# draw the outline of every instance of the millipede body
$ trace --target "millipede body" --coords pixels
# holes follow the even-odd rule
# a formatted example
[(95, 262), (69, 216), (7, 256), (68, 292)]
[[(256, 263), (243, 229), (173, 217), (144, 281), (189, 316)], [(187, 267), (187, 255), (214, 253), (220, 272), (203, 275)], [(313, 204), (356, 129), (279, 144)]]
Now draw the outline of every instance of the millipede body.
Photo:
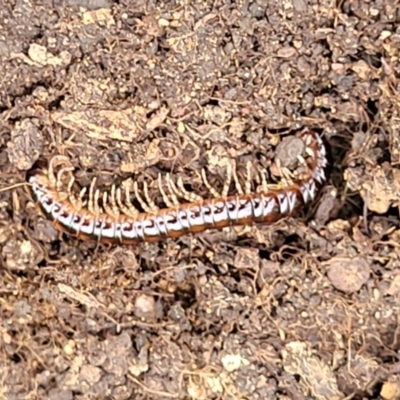
[[(314, 200), (318, 190), (326, 180), (325, 169), (327, 165), (326, 149), (321, 138), (313, 131), (306, 129), (297, 135), (304, 141), (306, 153), (301, 159), (306, 171), (281, 185), (263, 185), (259, 191), (251, 191), (248, 184), (243, 191), (233, 168), (228, 169), (227, 182), (221, 194), (213, 190), (214, 197), (205, 199), (185, 191), (182, 184), (175, 183), (171, 177), (167, 181), (167, 191), (163, 189), (160, 177), (160, 192), (167, 207), (158, 208), (147, 194), (147, 186), (144, 187), (145, 196), (141, 196), (135, 185), (135, 198), (141, 205), (144, 212), (133, 206), (128, 192), (114, 186), (110, 194), (104, 193), (102, 197), (93, 182), (89, 189), (88, 200), (82, 201), (88, 188), (84, 188), (78, 196), (74, 195), (71, 190), (74, 180), (72, 175), (67, 190), (62, 183), (61, 177), (63, 173), (71, 173), (73, 169), (68, 160), (62, 156), (55, 156), (50, 162), (48, 168), (35, 168), (28, 172), (27, 178), (34, 201), (59, 230), (70, 233), (82, 240), (93, 239), (106, 243), (133, 244), (158, 241), (168, 238), (175, 238), (190, 233), (198, 233), (210, 229), (218, 229), (229, 226), (255, 224), (271, 224), (284, 217), (291, 216), (302, 206)], [(227, 195), (233, 177), (238, 192), (233, 195)], [(64, 166), (55, 174), (55, 168), (60, 164)], [(181, 203), (180, 198), (186, 199), (186, 203)], [(101, 196), (101, 206), (98, 205)]]

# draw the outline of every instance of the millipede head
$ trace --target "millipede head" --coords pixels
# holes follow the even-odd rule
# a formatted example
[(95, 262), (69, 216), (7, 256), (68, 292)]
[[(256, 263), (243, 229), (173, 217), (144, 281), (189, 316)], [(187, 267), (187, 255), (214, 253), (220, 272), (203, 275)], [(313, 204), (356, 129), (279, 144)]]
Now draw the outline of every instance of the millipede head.
[(29, 182), (31, 177), (36, 175), (40, 173), (41, 175), (42, 173), (47, 171), (48, 166), (48, 162), (43, 156), (36, 161), (33, 165), (26, 173), (26, 181), (28, 181)]
[(26, 187), (27, 192), (31, 194), (36, 202), (38, 201), (38, 192), (43, 192), (48, 190), (49, 184), (49, 180), (47, 175), (41, 169), (36, 168), (28, 171), (26, 179), (28, 184)]

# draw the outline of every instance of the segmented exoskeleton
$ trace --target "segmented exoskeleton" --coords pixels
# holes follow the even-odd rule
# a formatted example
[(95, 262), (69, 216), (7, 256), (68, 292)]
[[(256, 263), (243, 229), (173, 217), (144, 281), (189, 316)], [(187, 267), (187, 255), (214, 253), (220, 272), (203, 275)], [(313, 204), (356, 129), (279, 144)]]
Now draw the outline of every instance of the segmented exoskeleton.
[[(321, 138), (313, 131), (306, 129), (298, 135), (305, 143), (305, 155), (299, 157), (299, 162), (303, 165), (306, 172), (287, 179), (281, 186), (267, 184), (265, 175), (261, 173), (261, 184), (256, 192), (251, 190), (251, 185), (247, 181), (244, 189), (239, 181), (234, 162), (228, 164), (225, 183), (221, 192), (216, 191), (208, 182), (204, 170), (202, 174), (203, 181), (213, 197), (205, 199), (185, 189), (181, 179), (175, 180), (171, 175), (159, 176), (158, 183), (159, 190), (166, 207), (161, 209), (150, 199), (146, 182), (141, 194), (136, 182), (133, 186), (134, 195), (144, 212), (141, 212), (132, 204), (130, 190), (113, 186), (110, 192), (101, 193), (95, 187), (95, 179), (88, 188), (83, 188), (77, 197), (72, 191), (74, 181), (71, 162), (65, 156), (56, 156), (51, 159), (48, 169), (34, 169), (28, 172), (27, 178), (34, 199), (41, 209), (53, 222), (57, 229), (72, 233), (80, 239), (95, 239), (107, 243), (134, 244), (142, 242), (153, 242), (168, 238), (176, 238), (188, 233), (198, 233), (210, 229), (218, 229), (229, 226), (258, 223), (263, 224), (271, 224), (284, 217), (293, 215), (301, 206), (314, 200), (318, 190), (326, 180), (325, 169), (327, 165), (326, 149)], [(71, 173), (71, 178), (66, 190), (62, 180), (64, 173)], [(233, 180), (237, 194), (228, 195)], [(83, 201), (86, 191), (89, 199)], [(182, 198), (186, 203), (181, 203)]]

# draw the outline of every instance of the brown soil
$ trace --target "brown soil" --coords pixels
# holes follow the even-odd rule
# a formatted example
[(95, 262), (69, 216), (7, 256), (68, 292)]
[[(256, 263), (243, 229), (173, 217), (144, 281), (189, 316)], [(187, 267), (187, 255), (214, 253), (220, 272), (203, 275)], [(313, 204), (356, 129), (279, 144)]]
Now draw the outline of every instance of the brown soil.
[[(130, 0), (48, 0), (38, 1), (0, 0), (0, 318), (0, 397), (6, 399), (379, 399), (400, 399), (399, 373), (400, 219), (400, 162), (400, 12), (398, 0), (365, 1), (289, 0), (166, 2)], [(322, 134), (331, 154), (330, 178), (319, 200), (305, 214), (271, 226), (217, 231), (134, 247), (96, 245), (58, 232), (38, 211), (22, 185), (26, 173), (40, 156), (48, 160), (55, 154), (65, 154), (74, 163), (77, 181), (84, 186), (96, 175), (102, 188), (131, 176), (140, 182), (153, 180), (159, 171), (171, 172), (194, 184), (200, 168), (207, 166), (210, 173), (218, 177), (221, 162), (230, 156), (242, 164), (249, 160), (272, 159), (279, 141), (306, 125)]]

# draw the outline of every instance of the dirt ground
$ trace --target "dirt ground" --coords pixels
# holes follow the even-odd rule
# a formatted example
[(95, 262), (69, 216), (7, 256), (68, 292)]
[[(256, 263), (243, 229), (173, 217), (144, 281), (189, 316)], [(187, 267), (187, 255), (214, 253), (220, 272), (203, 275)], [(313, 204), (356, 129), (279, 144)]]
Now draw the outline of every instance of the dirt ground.
[[(256, 0), (157, 1), (129, 0), (0, 0), (0, 399), (360, 399), (399, 399), (400, 201), (400, 9), (398, 0)], [(175, 173), (187, 182), (195, 182), (196, 172), (205, 165), (217, 177), (221, 160), (229, 155), (242, 164), (249, 160), (274, 159), (277, 143), (306, 125), (321, 134), (330, 152), (329, 180), (318, 200), (300, 215), (266, 227), (249, 227), (216, 231), (134, 247), (102, 245), (61, 234), (39, 213), (24, 185), (26, 172), (41, 157), (48, 160), (55, 154), (67, 155), (76, 168), (75, 175), (80, 185), (87, 185), (95, 175), (102, 189), (131, 176), (140, 183), (153, 180), (159, 171)]]

